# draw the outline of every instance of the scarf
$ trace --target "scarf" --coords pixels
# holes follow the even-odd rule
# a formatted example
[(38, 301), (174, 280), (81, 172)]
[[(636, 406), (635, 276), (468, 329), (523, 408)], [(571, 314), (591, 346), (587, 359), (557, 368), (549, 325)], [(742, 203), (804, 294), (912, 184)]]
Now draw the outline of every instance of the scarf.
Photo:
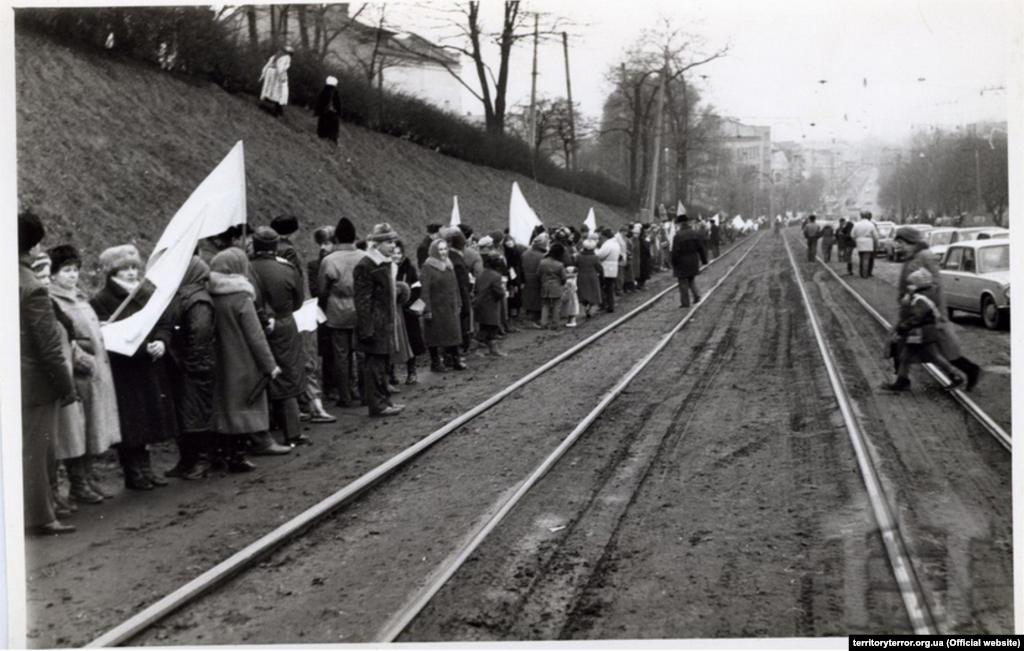
[(442, 260), (438, 251), (441, 243), (444, 240), (435, 240), (430, 247), (428, 257), (424, 264), (427, 266), (431, 266), (439, 271), (454, 270), (452, 263), (449, 259)]

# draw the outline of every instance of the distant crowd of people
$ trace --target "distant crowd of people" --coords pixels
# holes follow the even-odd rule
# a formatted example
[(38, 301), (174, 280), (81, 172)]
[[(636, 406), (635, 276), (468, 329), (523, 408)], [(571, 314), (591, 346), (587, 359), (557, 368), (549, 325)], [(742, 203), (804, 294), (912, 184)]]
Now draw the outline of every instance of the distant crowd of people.
[[(99, 254), (104, 285), (89, 297), (79, 284), (84, 260), (70, 243), (41, 250), (45, 229), (38, 216), (26, 211), (19, 215), (25, 523), (31, 533), (66, 534), (75, 528), (63, 521), (82, 504), (100, 504), (112, 496), (96, 472), (95, 459), (114, 447), (128, 488), (142, 491), (169, 485), (166, 478), (201, 479), (218, 467), (240, 473), (256, 468), (247, 455), (289, 454), (294, 446), (310, 443), (300, 424), (335, 422), (322, 403), (330, 398), (340, 408), (366, 407), (373, 418), (401, 413), (399, 371), (404, 369), (405, 385), (418, 383), (418, 360), (428, 356), (431, 373), (466, 370), (468, 352), (504, 358), (499, 341), (520, 328), (576, 328), (579, 318), (614, 312), (618, 296), (643, 291), (654, 274), (670, 267), (680, 281), (680, 306), (701, 300), (694, 278), (723, 242), (720, 226), (679, 217), (675, 224), (628, 224), (617, 230), (537, 226), (527, 247), (502, 230), (479, 236), (468, 226), (428, 225), (423, 240), (411, 251), (388, 223), (377, 224), (361, 239), (348, 217), (312, 232), (319, 255), (305, 264), (290, 237), (298, 231), (298, 219), (286, 215), (255, 229), (236, 227), (200, 243), (174, 299), (133, 356), (106, 350), (101, 325), (130, 317), (144, 308), (152, 295), (140, 253), (132, 243), (111, 247)], [(307, 289), (327, 318), (314, 333), (300, 333), (294, 314), (305, 305)], [(154, 470), (148, 446), (176, 440), (179, 462), (164, 473)], [(65, 470), (68, 490), (61, 489), (59, 466)], [(278, 442), (270, 433), (276, 426), (284, 441)]]

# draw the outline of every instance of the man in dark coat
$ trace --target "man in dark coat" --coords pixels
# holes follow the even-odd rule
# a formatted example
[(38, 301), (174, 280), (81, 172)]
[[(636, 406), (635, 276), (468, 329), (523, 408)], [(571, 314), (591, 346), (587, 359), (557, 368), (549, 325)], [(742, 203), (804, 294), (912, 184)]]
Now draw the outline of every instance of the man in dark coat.
[(717, 220), (712, 222), (709, 234), (709, 244), (712, 257), (715, 258), (719, 257), (720, 253), (721, 235), (721, 229)]
[(817, 254), (818, 240), (821, 234), (821, 227), (816, 222), (816, 216), (812, 214), (808, 218), (807, 223), (805, 223), (802, 230), (807, 244), (807, 262), (815, 262)]
[[(473, 307), (472, 288), (472, 275), (464, 255), (464, 251), (466, 247), (466, 239), (461, 230), (457, 228), (442, 229), (442, 235), (449, 244), (449, 257), (458, 281), (460, 294), (460, 323), (462, 334), (462, 344), (461, 349), (463, 353), (467, 352), (470, 345), (472, 330), (472, 311)], [(453, 366), (456, 360), (448, 360)]]
[(314, 115), (318, 117), (317, 130), (318, 137), (332, 141), (337, 147), (339, 137), (341, 105), (337, 87), (338, 79), (333, 76), (328, 76), (314, 106)]
[(847, 264), (847, 275), (853, 276), (852, 265), (852, 254), (855, 244), (852, 234), (854, 224), (852, 220), (841, 220), (841, 225), (839, 233), (839, 238), (845, 247), (845, 260)]
[(272, 220), (270, 227), (278, 233), (279, 237), (277, 251), (277, 255), (291, 263), (302, 274), (304, 269), (304, 265), (298, 252), (290, 238), (298, 229), (298, 221), (296, 216), (280, 216)]
[(526, 312), (532, 327), (540, 328), (539, 320), (542, 306), (539, 266), (546, 255), (550, 239), (546, 233), (541, 233), (532, 242), (529, 249), (522, 253), (520, 257), (523, 275), (522, 296), (522, 307)]
[(18, 220), (22, 428), (22, 447), (24, 522), (28, 533), (49, 535), (75, 532), (75, 526), (62, 523), (56, 518), (51, 484), (56, 467), (54, 457), (53, 440), (58, 426), (60, 409), (78, 400), (68, 361), (63, 352), (58, 324), (50, 297), (46, 288), (36, 277), (31, 268), (31, 260), (45, 233), (42, 223), (34, 213), (22, 212)]
[[(277, 256), (279, 237), (274, 228), (258, 227), (252, 237), (254, 257), (250, 265), (251, 273), (259, 282), (255, 289), (261, 297), (265, 309), (272, 314), (274, 326), (267, 339), (276, 361), (282, 372), (268, 387), (272, 413), (284, 432), (287, 444), (308, 444), (309, 438), (302, 434), (298, 398), (307, 388), (305, 369), (305, 349), (292, 314), (303, 305), (303, 282), (299, 270), (285, 259)], [(272, 440), (262, 439), (259, 443), (265, 446), (272, 444)]]
[(695, 278), (700, 272), (700, 264), (708, 264), (707, 253), (703, 236), (691, 227), (687, 215), (680, 215), (677, 219), (678, 229), (673, 241), (672, 252), (672, 263), (675, 277), (679, 278), (680, 308), (690, 308), (690, 293), (695, 303), (699, 303), (701, 299), (696, 285)]
[(417, 248), (417, 266), (421, 269), (429, 254), (429, 249), (434, 240), (440, 238), (441, 224), (432, 223), (427, 225), (427, 235)]
[(391, 416), (400, 413), (405, 406), (393, 404), (390, 399), (391, 392), (388, 385), (388, 369), (391, 355), (398, 351), (396, 330), (397, 312), (395, 286), (391, 271), (394, 242), (399, 238), (388, 223), (375, 225), (372, 233), (367, 238), (367, 254), (357, 263), (353, 272), (354, 294), (356, 314), (356, 334), (360, 350), (365, 356), (364, 391), (370, 416), (375, 417)]

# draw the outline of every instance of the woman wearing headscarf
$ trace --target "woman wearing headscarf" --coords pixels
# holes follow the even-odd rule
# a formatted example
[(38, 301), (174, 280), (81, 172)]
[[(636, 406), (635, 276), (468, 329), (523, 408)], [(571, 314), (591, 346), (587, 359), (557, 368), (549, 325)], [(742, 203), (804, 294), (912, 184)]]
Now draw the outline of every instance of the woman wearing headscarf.
[(341, 110), (340, 97), (337, 89), (338, 79), (333, 76), (328, 76), (314, 106), (314, 115), (318, 116), (317, 131), (318, 137), (333, 141), (336, 146), (339, 138), (340, 124), (340, 114)]
[[(166, 311), (133, 356), (109, 352), (117, 398), (122, 440), (118, 447), (119, 459), (124, 470), (126, 488), (146, 490), (167, 485), (167, 481), (152, 470), (148, 445), (176, 439), (177, 427), (171, 384), (164, 357), (170, 346), (174, 324)], [(101, 253), (100, 262), (107, 278), (106, 285), (90, 301), (101, 322), (107, 322), (124, 302), (128, 301), (116, 320), (126, 319), (142, 310), (152, 295), (152, 286), (139, 278), (142, 262), (135, 245), (127, 244), (110, 248)]]
[(421, 297), (425, 304), (423, 316), (424, 326), (424, 341), (429, 350), (431, 358), (431, 371), (436, 372), (446, 372), (441, 357), (441, 349), (453, 357), (455, 370), (465, 370), (466, 366), (459, 357), (458, 348), (462, 340), (460, 320), (461, 296), (457, 277), (449, 257), (449, 249), (446, 240), (440, 239), (431, 243), (428, 256), (420, 272)]
[(392, 258), (395, 263), (395, 281), (405, 283), (409, 289), (409, 297), (401, 303), (402, 321), (404, 325), (411, 355), (406, 364), (407, 375), (405, 384), (417, 384), (417, 357), (427, 352), (420, 320), (422, 312), (422, 303), (418, 304), (421, 298), (422, 288), (418, 272), (415, 266), (405, 252), (405, 247), (403, 241), (397, 241), (393, 250)]
[(211, 261), (208, 287), (215, 313), (215, 359), (213, 418), (215, 431), (223, 437), (228, 456), (228, 470), (242, 473), (256, 468), (245, 456), (245, 445), (249, 434), (266, 431), (269, 426), (267, 385), (282, 372), (275, 361), (255, 309), (256, 292), (247, 275), (247, 261), (245, 252), (232, 247), (220, 253)]
[(78, 285), (82, 258), (72, 245), (61, 245), (50, 249), (51, 271), (50, 295), (58, 309), (72, 323), (75, 339), (71, 349), (75, 383), (84, 408), (85, 450), (81, 457), (65, 459), (70, 485), (71, 500), (87, 503), (98, 503), (97, 498), (111, 498), (93, 475), (93, 459), (121, 441), (117, 402), (110, 360), (106, 351), (98, 317)]
[(505, 291), (501, 273), (503, 262), (501, 257), (492, 255), (482, 257), (483, 267), (477, 282), (476, 308), (481, 326), (481, 338), (488, 347), (488, 351), (491, 356), (502, 357), (507, 355), (498, 348), (497, 336), (501, 326), (501, 303), (505, 296)]
[(577, 294), (580, 302), (584, 307), (586, 317), (590, 319), (593, 307), (601, 304), (601, 283), (603, 266), (596, 254), (597, 240), (590, 238), (583, 241), (583, 249), (576, 259), (577, 273)]
[(174, 300), (171, 311), (176, 326), (169, 356), (173, 363), (170, 367), (179, 422), (178, 444), (180, 456), (178, 463), (165, 475), (190, 480), (206, 477), (211, 467), (209, 451), (213, 434), (213, 398), (216, 357), (215, 348), (215, 321), (213, 301), (207, 289), (210, 273), (209, 266), (197, 256), (193, 256)]

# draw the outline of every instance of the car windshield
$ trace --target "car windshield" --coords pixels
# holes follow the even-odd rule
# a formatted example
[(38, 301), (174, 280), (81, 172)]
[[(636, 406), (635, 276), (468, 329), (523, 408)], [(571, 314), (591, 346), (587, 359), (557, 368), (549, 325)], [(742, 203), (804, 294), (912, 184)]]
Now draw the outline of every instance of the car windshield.
[(878, 228), (881, 238), (885, 239), (889, 238), (895, 229), (889, 226), (881, 226)]
[(933, 232), (930, 236), (930, 240), (931, 246), (944, 245), (948, 245), (952, 239), (953, 231), (947, 231), (945, 232)]
[(1003, 271), (1008, 271), (1010, 267), (1009, 260), (1009, 246), (992, 246), (978, 249), (979, 263), (979, 273), (985, 273)]

